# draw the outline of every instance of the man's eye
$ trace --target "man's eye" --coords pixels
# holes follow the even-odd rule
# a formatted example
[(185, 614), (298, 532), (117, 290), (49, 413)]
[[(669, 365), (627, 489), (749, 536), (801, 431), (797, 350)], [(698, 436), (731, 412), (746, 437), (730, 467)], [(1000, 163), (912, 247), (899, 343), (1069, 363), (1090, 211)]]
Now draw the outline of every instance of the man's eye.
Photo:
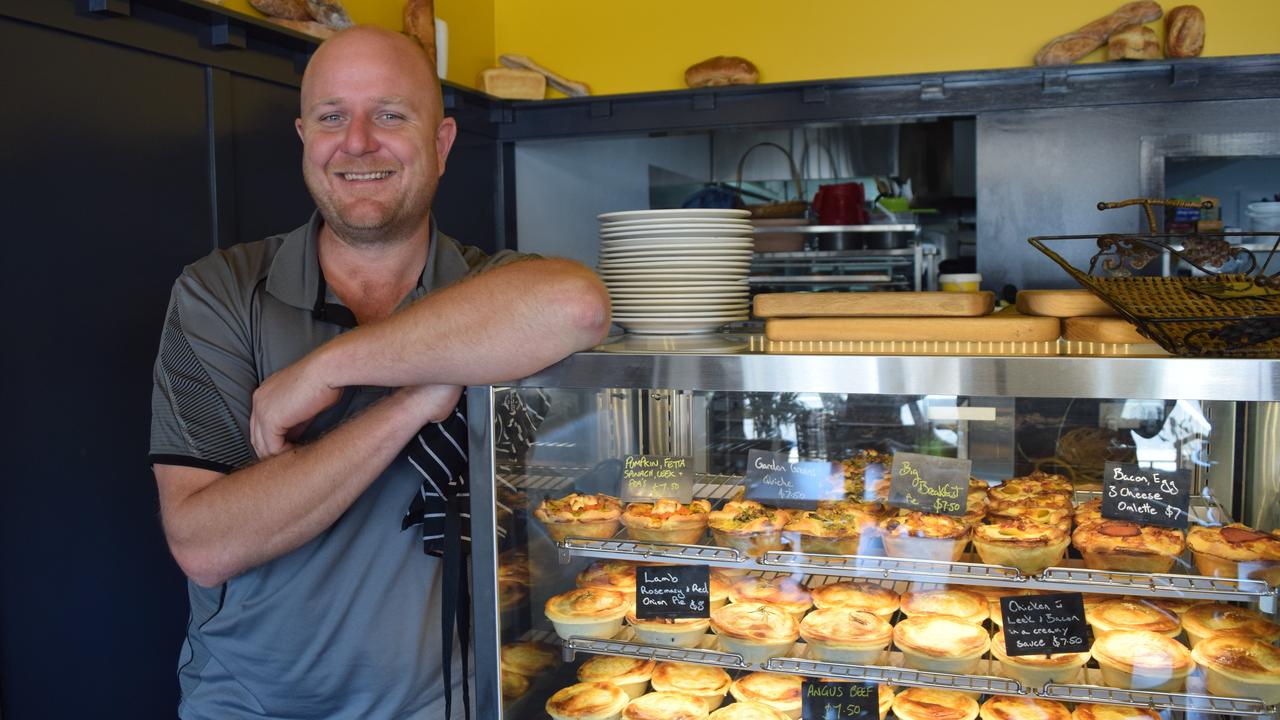
[(328, 123), (337, 122), (341, 120), (341, 115), (337, 113), (327, 113), (329, 114), (322, 115), (319, 119), (320, 122)]
[(403, 119), (403, 116), (397, 113), (391, 112), (384, 112), (379, 115), (380, 119), (384, 121), (399, 121)]

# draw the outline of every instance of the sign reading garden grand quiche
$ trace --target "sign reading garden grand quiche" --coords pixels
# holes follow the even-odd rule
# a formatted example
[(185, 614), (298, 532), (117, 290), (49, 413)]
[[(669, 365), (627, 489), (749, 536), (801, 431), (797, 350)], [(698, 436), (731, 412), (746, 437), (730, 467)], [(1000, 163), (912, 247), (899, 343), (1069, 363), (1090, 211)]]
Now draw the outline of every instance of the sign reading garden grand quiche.
[(1141, 467), (1137, 465), (1112, 462), (1106, 462), (1104, 466), (1101, 514), (1104, 519), (1114, 519), (1186, 530), (1189, 525), (1190, 476), (1184, 470), (1168, 471)]
[(893, 457), (888, 505), (929, 513), (958, 516), (966, 514), (969, 478), (972, 464), (970, 460), (949, 458), (911, 453), (895, 453)]
[(745, 480), (745, 498), (780, 507), (811, 507), (814, 501), (844, 499), (844, 479), (842, 467), (838, 464), (821, 461), (791, 461), (787, 454), (750, 449)]
[(820, 681), (807, 679), (802, 682), (802, 720), (879, 720), (879, 689), (877, 683), (832, 681)]
[(668, 498), (686, 504), (692, 501), (691, 463), (689, 457), (672, 457), (653, 455), (629, 455), (624, 458), (622, 478), (621, 498), (623, 502), (651, 502), (655, 499)]

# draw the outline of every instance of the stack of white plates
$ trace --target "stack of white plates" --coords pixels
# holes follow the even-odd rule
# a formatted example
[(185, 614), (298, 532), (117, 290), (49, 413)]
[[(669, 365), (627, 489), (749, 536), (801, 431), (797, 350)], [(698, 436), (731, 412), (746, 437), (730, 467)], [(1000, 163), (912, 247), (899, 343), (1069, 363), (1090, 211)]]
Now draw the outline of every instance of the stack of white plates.
[(613, 321), (631, 333), (657, 335), (710, 333), (725, 323), (748, 319), (749, 298), (747, 278), (752, 256), (752, 228), (745, 210), (717, 209), (670, 209), (613, 212), (601, 215), (599, 273), (612, 295)]

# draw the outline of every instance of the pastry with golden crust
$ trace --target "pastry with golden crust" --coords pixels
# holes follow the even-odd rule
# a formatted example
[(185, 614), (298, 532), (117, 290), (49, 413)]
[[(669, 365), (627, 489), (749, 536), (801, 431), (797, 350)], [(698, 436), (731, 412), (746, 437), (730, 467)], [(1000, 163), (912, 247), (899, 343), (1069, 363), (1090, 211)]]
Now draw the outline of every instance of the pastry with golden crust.
[(1038, 697), (992, 695), (980, 707), (980, 720), (1071, 720), (1071, 712), (1060, 702)]
[(788, 576), (778, 576), (771, 578), (748, 576), (734, 581), (729, 590), (729, 600), (734, 603), (745, 602), (763, 602), (787, 610), (798, 621), (813, 607), (811, 593), (804, 584)]
[(810, 592), (814, 605), (818, 608), (839, 607), (866, 610), (873, 613), (886, 620), (890, 619), (899, 607), (900, 597), (895, 591), (875, 583), (856, 580), (846, 580), (811, 588)]
[(801, 621), (799, 629), (800, 635), (806, 642), (809, 656), (818, 660), (859, 664), (883, 664), (885, 653), (893, 634), (893, 629), (887, 620), (867, 611), (850, 608), (833, 607), (812, 611)]
[(1131, 596), (1125, 596), (1131, 599), (1138, 599), (1155, 605), (1177, 616), (1181, 619), (1190, 608), (1205, 601), (1204, 600), (1185, 598), (1163, 597), (1138, 598)]
[(1187, 544), (1193, 553), (1196, 566), (1201, 575), (1237, 579), (1261, 579), (1273, 586), (1280, 585), (1280, 537), (1263, 533), (1242, 524), (1233, 524), (1222, 527), (1211, 527), (1197, 526), (1192, 528), (1187, 539)]
[(1018, 487), (1008, 488), (1003, 493), (997, 494), (996, 491), (1000, 486), (991, 490), (987, 509), (988, 513), (999, 513), (1014, 508), (1030, 508), (1037, 507), (1041, 508), (1060, 509), (1069, 511), (1073, 509), (1072, 497), (1070, 493), (1023, 493)]
[(1119, 597), (1092, 606), (1086, 609), (1086, 619), (1096, 634), (1116, 630), (1144, 630), (1176, 638), (1181, 632), (1181, 623), (1177, 615), (1162, 608), (1155, 604), (1135, 598)]
[(671, 499), (659, 499), (651, 503), (629, 503), (621, 517), (622, 524), (627, 528), (628, 537), (635, 540), (691, 544), (697, 544), (704, 536), (711, 507), (709, 501), (697, 499), (686, 505)]
[(729, 591), (735, 579), (734, 577), (725, 573), (720, 568), (711, 568), (709, 575), (709, 598), (710, 602), (709, 609), (713, 610), (723, 606), (728, 600)]
[(720, 645), (728, 652), (739, 654), (749, 663), (763, 662), (772, 657), (788, 655), (799, 636), (799, 626), (793, 615), (783, 608), (759, 602), (735, 602), (711, 612), (711, 627), (717, 635)]
[(892, 557), (929, 560), (959, 561), (969, 540), (970, 528), (965, 522), (952, 516), (914, 512), (886, 519), (879, 525), (887, 556)]
[(917, 615), (901, 620), (894, 628), (894, 645), (902, 652), (905, 666), (916, 669), (948, 673), (965, 674), (974, 672), (990, 644), (987, 631), (980, 625), (944, 615)]
[(1072, 713), (1072, 720), (1161, 720), (1161, 715), (1153, 709), (1144, 707), (1103, 704), (1095, 704), (1077, 703)]
[(626, 614), (626, 620), (634, 632), (636, 641), (643, 643), (663, 646), (688, 648), (695, 647), (705, 638), (709, 625), (709, 618), (667, 618), (639, 619), (634, 609)]
[(1002, 630), (994, 635), (991, 641), (991, 654), (1001, 665), (1006, 675), (1018, 681), (1027, 687), (1037, 688), (1042, 687), (1048, 682), (1071, 683), (1077, 679), (1090, 657), (1089, 652), (1011, 656), (1007, 654), (1005, 637)]
[(622, 506), (618, 498), (602, 494), (588, 495), (573, 493), (558, 499), (544, 499), (534, 513), (535, 517), (544, 524), (553, 540), (559, 542), (568, 537), (582, 537), (606, 540), (616, 534), (619, 528)]
[(853, 555), (868, 555), (878, 553), (882, 547), (878, 534), (878, 523), (886, 514), (885, 506), (877, 502), (843, 501), (820, 501), (817, 510), (796, 513), (784, 528), (784, 537), (794, 550), (799, 552)]
[(1103, 519), (1101, 512), (1102, 501), (1100, 497), (1077, 506), (1073, 513), (1073, 521), (1077, 527), (1094, 522), (1101, 522)]
[(632, 598), (625, 593), (605, 588), (589, 587), (575, 589), (549, 598), (544, 605), (545, 614), (552, 622), (558, 635), (565, 639), (576, 636), (604, 639), (612, 638), (620, 630), (623, 619), (632, 606)]
[(704, 720), (708, 713), (702, 700), (688, 694), (673, 692), (651, 692), (633, 700), (627, 704), (622, 713), (623, 720)]
[(499, 609), (503, 612), (509, 612), (527, 603), (529, 592), (529, 586), (525, 583), (509, 580), (499, 580), (497, 584)]
[(791, 520), (791, 511), (768, 507), (751, 500), (728, 501), (718, 510), (711, 511), (708, 516), (710, 529), (716, 544), (736, 549), (753, 557), (757, 557), (767, 551), (783, 549), (782, 538), (783, 527)]
[(608, 682), (591, 682), (572, 685), (555, 692), (546, 702), (545, 711), (555, 720), (617, 720), (631, 699), (622, 689)]
[(998, 489), (1003, 488), (1005, 493), (1016, 488), (1019, 494), (1073, 493), (1074, 487), (1070, 480), (1064, 475), (1036, 470), (1028, 475), (1009, 479), (992, 488), (993, 495), (999, 495)]
[(1196, 663), (1206, 670), (1206, 685), (1211, 694), (1232, 697), (1249, 697), (1258, 698), (1268, 705), (1280, 704), (1280, 648), (1256, 638), (1228, 633), (1211, 636), (1201, 641), (1191, 652)]
[(720, 707), (729, 689), (732, 679), (724, 669), (718, 667), (678, 662), (663, 662), (658, 664), (653, 673), (652, 682), (654, 690), (665, 692), (679, 692), (700, 698), (708, 712)]
[(652, 659), (645, 659), (619, 656), (599, 655), (586, 660), (577, 670), (577, 679), (581, 682), (609, 682), (619, 687), (632, 699), (645, 694), (657, 663)]
[(523, 695), (528, 691), (529, 685), (529, 680), (524, 676), (517, 673), (502, 671), (500, 674), (500, 687), (502, 699), (505, 701), (513, 700)]
[(1106, 520), (1078, 527), (1072, 535), (1072, 544), (1082, 555), (1086, 566), (1093, 569), (1155, 573), (1167, 573), (1184, 547), (1184, 538), (1179, 530), (1116, 520)]
[(801, 718), (802, 698), (801, 694), (803, 678), (799, 676), (767, 672), (754, 672), (742, 676), (733, 682), (730, 688), (730, 694), (739, 702), (757, 702), (771, 707), (794, 719)]
[(898, 720), (975, 720), (979, 713), (978, 703), (971, 697), (962, 692), (937, 689), (929, 687), (912, 687), (897, 693), (892, 706), (893, 713)]
[(903, 594), (900, 599), (901, 610), (905, 616), (934, 615), (947, 615), (975, 624), (982, 624), (989, 617), (989, 604), (985, 596), (971, 590), (959, 588), (942, 588), (922, 591), (910, 591)]
[(1101, 668), (1103, 683), (1109, 686), (1129, 689), (1174, 692), (1181, 691), (1188, 674), (1194, 667), (1189, 650), (1179, 642), (1165, 635), (1143, 630), (1117, 630), (1097, 634), (1090, 652)]
[(505, 580), (530, 585), (530, 578), (529, 559), (527, 553), (522, 551), (507, 551), (498, 556), (498, 571), (497, 576), (499, 581)]
[(500, 666), (502, 670), (534, 678), (558, 664), (559, 654), (559, 649), (553, 645), (537, 642), (515, 642), (504, 644), (500, 650)]
[(873, 449), (860, 450), (854, 457), (842, 461), (845, 484), (846, 497), (852, 500), (877, 501), (887, 500), (890, 482), (890, 471), (893, 459), (891, 454), (882, 453)]
[(1220, 634), (1233, 634), (1256, 638), (1272, 644), (1280, 639), (1280, 626), (1256, 610), (1240, 606), (1217, 602), (1203, 602), (1193, 606), (1182, 616), (1182, 624), (1186, 632), (1192, 648), (1206, 638)]
[(1038, 574), (1047, 568), (1059, 564), (1071, 539), (1062, 527), (1040, 523), (1026, 518), (1001, 521), (975, 527), (973, 533), (974, 547), (984, 563), (1013, 567), (1026, 575)]
[(712, 712), (708, 717), (708, 720), (787, 720), (788, 716), (766, 705), (755, 702), (736, 702)]
[(996, 523), (1012, 520), (1025, 520), (1051, 526), (1062, 530), (1064, 534), (1069, 537), (1072, 527), (1072, 517), (1070, 511), (1060, 508), (1028, 507), (1015, 507), (997, 511), (987, 511), (986, 517), (987, 522)]

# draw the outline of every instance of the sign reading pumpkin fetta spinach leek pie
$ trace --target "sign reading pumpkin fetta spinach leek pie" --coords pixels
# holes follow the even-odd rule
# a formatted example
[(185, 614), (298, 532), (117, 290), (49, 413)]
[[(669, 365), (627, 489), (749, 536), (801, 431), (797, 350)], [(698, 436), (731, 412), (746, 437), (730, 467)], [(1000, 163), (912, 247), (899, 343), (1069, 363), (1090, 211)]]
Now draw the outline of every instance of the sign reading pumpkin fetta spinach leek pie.
[(879, 689), (876, 683), (849, 681), (823, 681), (807, 679), (802, 682), (802, 720), (879, 720)]
[(1184, 470), (1167, 471), (1141, 467), (1131, 464), (1106, 462), (1104, 466), (1101, 514), (1104, 519), (1113, 519), (1187, 530), (1189, 523), (1190, 475)]
[(895, 453), (892, 462), (888, 505), (929, 513), (961, 516), (967, 512), (967, 497), (971, 466), (971, 460), (948, 458), (911, 453)]
[(709, 567), (704, 565), (684, 566), (642, 566), (636, 568), (636, 617), (643, 620), (662, 619), (709, 618)]
[(745, 479), (745, 498), (780, 507), (811, 507), (815, 501), (844, 499), (844, 480), (842, 467), (838, 464), (822, 461), (790, 461), (788, 454), (751, 449), (748, 453), (748, 464)]
[(623, 466), (621, 498), (623, 502), (650, 502), (655, 499), (670, 498), (686, 504), (692, 501), (691, 459), (687, 457), (671, 457), (655, 455), (629, 455), (624, 458)]

